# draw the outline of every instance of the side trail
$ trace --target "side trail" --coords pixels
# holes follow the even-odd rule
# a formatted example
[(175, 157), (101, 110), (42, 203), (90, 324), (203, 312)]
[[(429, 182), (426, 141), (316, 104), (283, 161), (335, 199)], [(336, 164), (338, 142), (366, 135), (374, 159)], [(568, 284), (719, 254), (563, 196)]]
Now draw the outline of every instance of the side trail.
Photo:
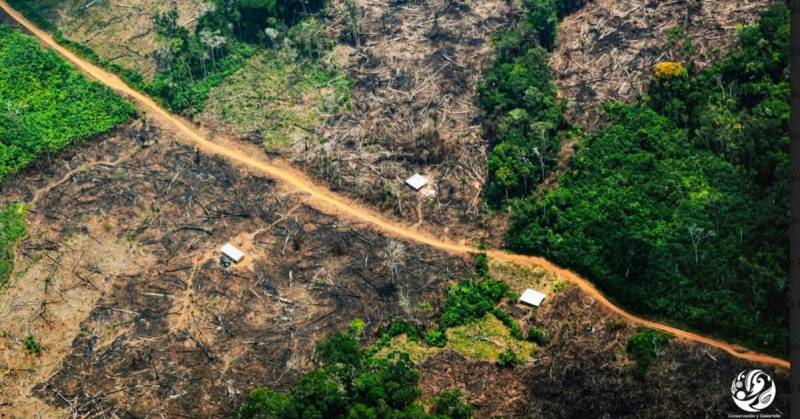
[[(200, 151), (210, 155), (216, 155), (277, 180), (293, 190), (307, 195), (311, 198), (308, 202), (323, 211), (368, 224), (394, 237), (423, 244), (454, 254), (466, 254), (479, 252), (476, 248), (464, 244), (442, 239), (395, 221), (390, 220), (373, 210), (367, 208), (314, 183), (310, 178), (296, 170), (275, 165), (255, 153), (249, 153), (232, 141), (220, 138), (211, 141), (189, 122), (165, 110), (152, 99), (127, 85), (115, 75), (92, 64), (60, 45), (48, 34), (23, 17), (4, 0), (0, 0), (0, 8), (48, 47), (62, 56), (86, 74), (136, 102), (150, 116), (175, 129), (183, 141), (194, 146)], [(768, 355), (755, 352), (727, 342), (679, 329), (675, 327), (638, 317), (615, 305), (587, 280), (540, 257), (518, 255), (499, 250), (487, 250), (487, 256), (498, 260), (521, 265), (541, 267), (577, 285), (584, 292), (629, 322), (664, 332), (686, 340), (708, 345), (725, 351), (733, 356), (747, 361), (772, 365), (788, 369), (790, 365), (788, 361)]]

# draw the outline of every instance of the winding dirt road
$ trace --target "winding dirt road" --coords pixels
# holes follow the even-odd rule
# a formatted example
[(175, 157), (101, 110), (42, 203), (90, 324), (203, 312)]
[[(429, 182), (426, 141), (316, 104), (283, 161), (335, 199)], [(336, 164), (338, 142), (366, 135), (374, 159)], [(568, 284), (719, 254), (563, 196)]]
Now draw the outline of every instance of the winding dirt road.
[[(88, 75), (134, 101), (151, 116), (162, 122), (162, 126), (172, 126), (180, 135), (181, 139), (205, 153), (220, 156), (249, 169), (280, 181), (293, 190), (310, 195), (309, 203), (328, 213), (333, 212), (341, 216), (369, 224), (386, 233), (399, 238), (420, 243), (455, 254), (476, 253), (476, 249), (466, 244), (447, 241), (386, 218), (376, 212), (315, 184), (310, 178), (294, 169), (276, 166), (257, 153), (248, 153), (231, 141), (220, 138), (211, 141), (189, 122), (166, 111), (150, 98), (130, 87), (116, 76), (86, 61), (60, 45), (48, 34), (30, 22), (4, 1), (0, 0), (0, 7), (11, 17), (40, 40)], [(630, 322), (668, 333), (683, 339), (704, 344), (721, 349), (738, 358), (752, 362), (772, 365), (788, 369), (790, 365), (788, 361), (764, 354), (754, 352), (726, 342), (693, 333), (635, 316), (612, 303), (588, 281), (569, 271), (559, 267), (543, 258), (512, 254), (498, 250), (488, 250), (487, 254), (490, 258), (517, 264), (541, 267), (575, 284), (593, 298)]]

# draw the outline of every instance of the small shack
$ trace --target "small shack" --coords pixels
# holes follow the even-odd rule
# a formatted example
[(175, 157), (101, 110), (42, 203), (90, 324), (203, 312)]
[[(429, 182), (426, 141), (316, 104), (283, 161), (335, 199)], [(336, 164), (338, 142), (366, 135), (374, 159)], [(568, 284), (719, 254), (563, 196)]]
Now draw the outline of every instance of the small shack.
[(221, 247), (221, 252), (223, 256), (236, 263), (240, 262), (244, 259), (245, 255), (242, 251), (230, 243), (226, 243)]
[(412, 188), (417, 191), (421, 190), (428, 182), (427, 178), (418, 173), (416, 173), (404, 181), (405, 183)]
[(539, 307), (543, 301), (546, 295), (540, 292), (536, 291), (532, 289), (526, 289), (520, 297), (518, 302), (534, 307)]

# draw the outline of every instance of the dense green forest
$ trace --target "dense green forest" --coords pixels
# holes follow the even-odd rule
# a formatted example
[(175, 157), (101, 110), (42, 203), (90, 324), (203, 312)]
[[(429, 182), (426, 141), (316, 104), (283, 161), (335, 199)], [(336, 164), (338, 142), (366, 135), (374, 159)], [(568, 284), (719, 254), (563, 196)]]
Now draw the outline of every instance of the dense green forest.
[(31, 164), (41, 156), (57, 153), (72, 144), (108, 131), (130, 117), (134, 112), (133, 106), (122, 100), (107, 88), (97, 83), (89, 81), (67, 64), (53, 52), (42, 49), (36, 40), (0, 24), (0, 106), (4, 109), (0, 113), (0, 181)]
[(544, 255), (587, 276), (614, 299), (636, 311), (782, 355), (788, 354), (788, 205), (789, 29), (787, 8), (779, 4), (764, 14), (757, 25), (740, 29), (738, 46), (712, 67), (699, 72), (670, 63), (657, 67), (646, 97), (638, 105), (608, 104), (606, 110), (612, 121), (600, 131), (584, 139), (556, 191), (519, 201), (514, 207), (506, 241), (513, 250)]

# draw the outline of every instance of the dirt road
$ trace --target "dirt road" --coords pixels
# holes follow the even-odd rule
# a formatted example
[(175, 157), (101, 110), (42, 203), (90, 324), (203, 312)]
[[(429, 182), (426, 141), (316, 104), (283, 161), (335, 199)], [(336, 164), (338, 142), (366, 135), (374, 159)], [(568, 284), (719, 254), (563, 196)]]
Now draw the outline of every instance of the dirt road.
[[(220, 156), (247, 169), (264, 174), (279, 181), (292, 190), (307, 194), (311, 199), (307, 202), (323, 211), (335, 214), (355, 221), (367, 223), (384, 232), (395, 237), (428, 245), (448, 252), (461, 254), (477, 252), (475, 248), (463, 243), (458, 243), (438, 238), (401, 223), (387, 219), (378, 213), (315, 184), (313, 180), (296, 170), (271, 163), (260, 153), (247, 152), (240, 145), (220, 137), (211, 141), (189, 122), (166, 111), (149, 97), (128, 86), (116, 76), (86, 61), (60, 45), (48, 34), (27, 20), (4, 1), (0, 0), (0, 8), (40, 40), (88, 75), (134, 101), (152, 117), (160, 121), (163, 127), (174, 127), (181, 139), (204, 153)], [(588, 281), (542, 258), (512, 254), (498, 250), (488, 250), (488, 256), (495, 259), (518, 264), (542, 267), (575, 284), (595, 299), (630, 322), (668, 333), (677, 337), (719, 348), (738, 358), (753, 362), (789, 368), (789, 361), (751, 351), (729, 343), (682, 330), (677, 328), (638, 317), (625, 311), (611, 302)]]

